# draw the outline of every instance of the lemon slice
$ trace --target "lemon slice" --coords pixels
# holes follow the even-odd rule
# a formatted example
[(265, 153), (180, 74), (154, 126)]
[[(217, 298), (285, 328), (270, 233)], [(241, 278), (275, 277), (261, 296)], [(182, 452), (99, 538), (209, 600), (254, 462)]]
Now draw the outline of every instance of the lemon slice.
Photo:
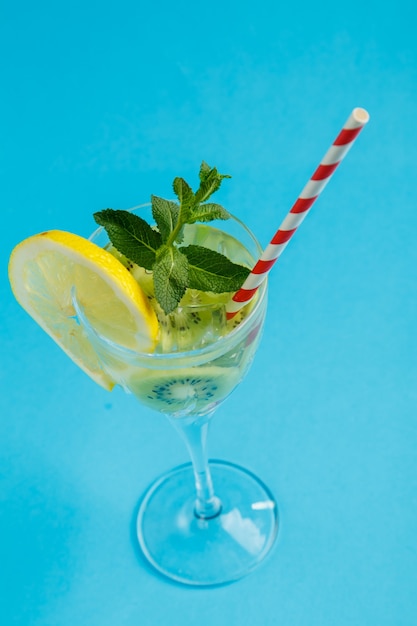
[(146, 352), (153, 351), (158, 332), (158, 322), (155, 314), (142, 290), (127, 269), (110, 253), (80, 236), (57, 230), (52, 230), (28, 238), (16, 246), (12, 252), (9, 264), (9, 277), (13, 292), (18, 302), (67, 354), (78, 365), (92, 378), (109, 391), (116, 384), (106, 373), (88, 338), (84, 328), (77, 318), (73, 303), (74, 293), (82, 311), (95, 331), (118, 344), (131, 349)]

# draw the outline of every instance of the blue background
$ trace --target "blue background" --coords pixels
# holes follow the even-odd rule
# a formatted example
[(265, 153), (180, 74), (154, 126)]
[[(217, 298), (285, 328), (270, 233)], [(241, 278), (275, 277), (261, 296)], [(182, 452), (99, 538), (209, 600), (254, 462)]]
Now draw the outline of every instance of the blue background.
[[(417, 571), (416, 280), (417, 44), (410, 0), (387, 4), (354, 0), (350, 4), (230, 0), (198, 3), (74, 1), (66, 4), (42, 1), (4, 3), (1, 12), (1, 228), (0, 559), (0, 622), (6, 626), (90, 626), (251, 624), (295, 626), (415, 625)], [(116, 389), (111, 395), (94, 384), (66, 358), (14, 301), (7, 280), (7, 261), (12, 247), (27, 236), (53, 227), (88, 235), (94, 227), (92, 213), (105, 207), (126, 208), (148, 199), (151, 193), (171, 196), (171, 179), (180, 174), (195, 184), (201, 159), (233, 175), (217, 198), (243, 219), (266, 245), (355, 105), (369, 109), (371, 119), (271, 274), (270, 304), (264, 339), (248, 378), (219, 411), (212, 428), (209, 454), (244, 465), (262, 477), (278, 498), (282, 523), (278, 542), (272, 555), (254, 574), (232, 585), (212, 590), (187, 589), (164, 581), (147, 568), (136, 549), (133, 518), (141, 493), (155, 476), (187, 458), (168, 423)]]

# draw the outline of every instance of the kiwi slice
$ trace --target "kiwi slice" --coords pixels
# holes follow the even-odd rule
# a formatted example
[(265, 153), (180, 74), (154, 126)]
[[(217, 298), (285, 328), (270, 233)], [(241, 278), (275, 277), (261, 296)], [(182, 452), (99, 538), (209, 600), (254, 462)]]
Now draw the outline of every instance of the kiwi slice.
[(164, 352), (184, 351), (201, 348), (218, 340), (226, 331), (226, 315), (223, 300), (216, 294), (212, 294), (189, 289), (185, 294), (176, 310), (167, 316), (157, 305), (155, 309), (161, 329), (160, 344), (160, 349)]
[(129, 260), (126, 256), (121, 254), (110, 242), (105, 249), (112, 254), (116, 258), (125, 266), (139, 284), (145, 294), (151, 302), (155, 298), (154, 294), (153, 275), (151, 271), (146, 270)]
[(201, 415), (209, 412), (233, 390), (239, 379), (239, 369), (235, 367), (200, 366), (192, 368), (186, 368), (176, 371), (148, 371), (142, 376), (129, 381), (128, 385), (131, 392), (143, 403), (155, 410), (173, 415), (182, 416), (193, 414)]

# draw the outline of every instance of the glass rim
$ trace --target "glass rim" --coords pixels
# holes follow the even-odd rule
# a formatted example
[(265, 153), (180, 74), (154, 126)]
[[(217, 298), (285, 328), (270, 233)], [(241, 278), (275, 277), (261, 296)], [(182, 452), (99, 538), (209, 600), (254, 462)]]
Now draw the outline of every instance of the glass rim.
[[(119, 353), (123, 353), (132, 358), (142, 358), (147, 360), (160, 361), (170, 361), (174, 362), (181, 359), (197, 358), (216, 351), (219, 345), (219, 339), (202, 347), (190, 350), (180, 351), (167, 353), (159, 352), (143, 352), (117, 343), (102, 335), (92, 327), (87, 317), (87, 323), (89, 328), (99, 340), (111, 349)], [(258, 288), (255, 302), (248, 314), (238, 326), (223, 336), (218, 338), (228, 343), (233, 343), (234, 339), (238, 340), (252, 320), (254, 320), (267, 295), (267, 288), (268, 278), (267, 275)], [(262, 248), (256, 237), (244, 222), (229, 212), (232, 220), (245, 230), (255, 245), (259, 256), (262, 254)], [(104, 227), (100, 226), (87, 238), (93, 242), (103, 232), (105, 231)], [(148, 202), (137, 205), (126, 210), (130, 212), (150, 207), (151, 203)], [(83, 321), (86, 316), (82, 313)], [(201, 307), (206, 305), (196, 305)]]

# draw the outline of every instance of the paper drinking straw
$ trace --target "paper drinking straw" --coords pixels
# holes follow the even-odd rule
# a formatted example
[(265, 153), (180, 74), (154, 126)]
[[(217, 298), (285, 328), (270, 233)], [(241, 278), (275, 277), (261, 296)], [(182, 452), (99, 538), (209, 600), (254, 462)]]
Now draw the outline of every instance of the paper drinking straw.
[(309, 211), (311, 207), (329, 181), (337, 167), (346, 155), (363, 127), (369, 120), (369, 113), (364, 108), (355, 108), (352, 112), (335, 140), (328, 150), (317, 168), (283, 221), (269, 244), (264, 251), (242, 286), (234, 295), (227, 305), (226, 310), (227, 319), (233, 318), (239, 310), (253, 298), (260, 285), (289, 242)]

